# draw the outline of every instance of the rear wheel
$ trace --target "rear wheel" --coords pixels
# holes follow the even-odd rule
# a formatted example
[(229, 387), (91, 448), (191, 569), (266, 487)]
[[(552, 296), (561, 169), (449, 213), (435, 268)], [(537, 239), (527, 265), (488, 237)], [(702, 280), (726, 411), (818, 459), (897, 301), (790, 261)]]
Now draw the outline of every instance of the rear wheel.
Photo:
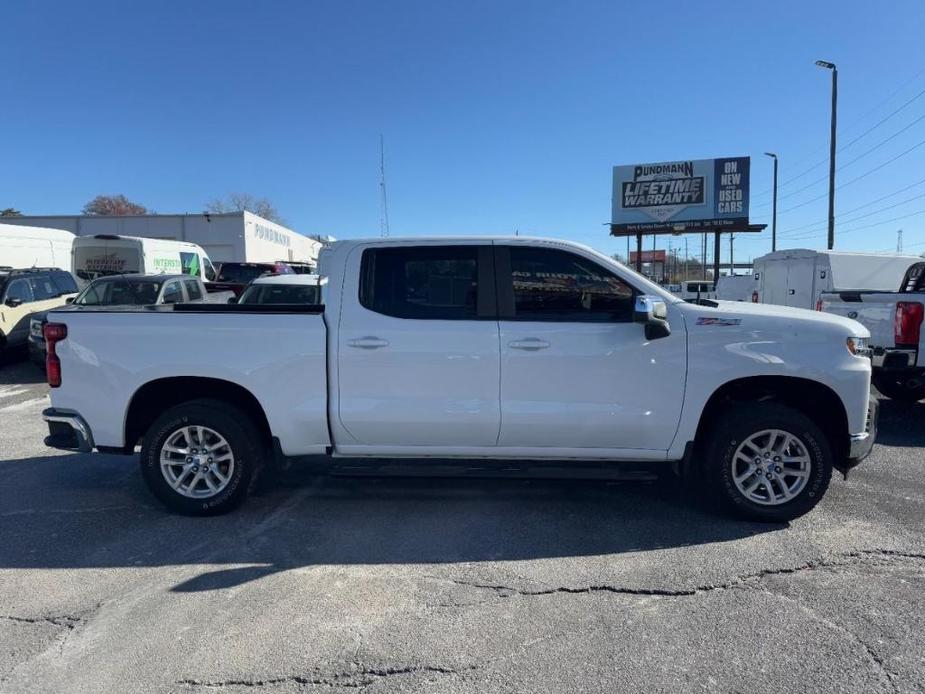
[(250, 417), (235, 407), (220, 401), (203, 399), (184, 403), (168, 410), (153, 423), (144, 438), (140, 460), (143, 476), (153, 494), (170, 509), (189, 515), (213, 515), (227, 512), (241, 503), (246, 496), (257, 469), (263, 460), (263, 449), (258, 432)]
[(833, 467), (831, 448), (824, 434), (807, 416), (797, 410), (775, 403), (743, 403), (721, 414), (707, 441), (703, 466), (704, 476), (710, 490), (726, 508), (740, 516), (751, 520), (781, 522), (794, 519), (808, 512), (819, 502), (828, 487)]
[(880, 393), (891, 399), (906, 402), (917, 402), (925, 397), (925, 381), (920, 377), (915, 378), (908, 376), (877, 374), (873, 380), (875, 386)]

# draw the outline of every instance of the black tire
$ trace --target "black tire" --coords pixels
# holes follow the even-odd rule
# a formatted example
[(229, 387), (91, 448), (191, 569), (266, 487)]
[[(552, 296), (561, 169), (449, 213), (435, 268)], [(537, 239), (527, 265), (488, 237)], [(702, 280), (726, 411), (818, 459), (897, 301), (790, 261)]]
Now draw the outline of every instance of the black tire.
[(894, 376), (890, 376), (883, 374), (877, 374), (873, 379), (874, 385), (881, 394), (891, 399), (903, 402), (916, 402), (925, 398), (925, 387), (920, 379), (912, 379), (908, 377)]
[[(245, 499), (265, 457), (263, 442), (251, 417), (232, 405), (218, 400), (200, 399), (180, 404), (164, 412), (151, 426), (144, 437), (140, 459), (142, 474), (151, 492), (165, 505), (172, 510), (187, 515), (201, 516), (222, 514), (234, 509)], [(224, 438), (233, 454), (234, 466), (227, 483), (215, 495), (203, 498), (185, 496), (171, 487), (161, 470), (160, 455), (163, 446), (171, 436), (184, 427), (197, 425), (209, 428)]]
[[(707, 492), (726, 509), (745, 519), (766, 522), (786, 522), (804, 515), (820, 501), (828, 487), (833, 469), (831, 446), (822, 431), (802, 412), (773, 402), (738, 403), (735, 407), (721, 412), (707, 439), (702, 463)], [(751, 436), (764, 430), (781, 430), (795, 437), (803, 447), (809, 458), (809, 474), (803, 487), (791, 500), (775, 505), (767, 505), (751, 500), (736, 485), (733, 475), (733, 459), (739, 446)], [(775, 482), (775, 491), (780, 490), (779, 483)], [(762, 485), (762, 495), (769, 496)]]

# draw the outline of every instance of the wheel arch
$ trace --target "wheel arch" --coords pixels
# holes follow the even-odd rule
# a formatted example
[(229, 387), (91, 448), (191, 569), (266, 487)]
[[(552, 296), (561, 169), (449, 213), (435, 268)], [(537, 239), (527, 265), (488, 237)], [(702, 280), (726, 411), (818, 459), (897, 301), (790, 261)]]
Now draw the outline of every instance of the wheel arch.
[(841, 399), (835, 391), (825, 384), (808, 379), (788, 376), (755, 376), (732, 380), (722, 385), (711, 395), (701, 413), (695, 436), (695, 447), (700, 450), (713, 423), (723, 410), (738, 403), (769, 401), (777, 402), (801, 412), (815, 423), (827, 437), (837, 467), (847, 458), (849, 443), (849, 429), (847, 412)]
[(268, 447), (271, 442), (271, 431), (265, 411), (253, 393), (239, 384), (219, 378), (191, 376), (181, 376), (156, 379), (141, 386), (133, 394), (126, 412), (124, 431), (125, 451), (131, 451), (140, 441), (150, 426), (165, 410), (183, 403), (206, 398), (228, 403), (237, 407), (250, 416)]

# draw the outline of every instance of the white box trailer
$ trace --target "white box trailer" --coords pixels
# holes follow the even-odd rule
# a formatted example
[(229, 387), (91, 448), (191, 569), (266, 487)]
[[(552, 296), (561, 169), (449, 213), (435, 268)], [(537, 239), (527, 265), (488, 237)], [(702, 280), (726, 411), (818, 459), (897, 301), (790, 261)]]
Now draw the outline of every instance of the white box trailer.
[(114, 216), (79, 215), (75, 216), (19, 217), (12, 220), (13, 225), (27, 224), (66, 230), (77, 236), (107, 235), (183, 241), (193, 243), (203, 248), (213, 262), (263, 262), (286, 261), (304, 262), (316, 265), (322, 242), (248, 212), (223, 214), (201, 214)]
[(54, 267), (69, 271), (71, 267), (71, 253), (74, 234), (60, 229), (2, 223), (0, 227), (0, 267), (11, 267), (17, 269), (23, 269), (33, 267)]
[(755, 259), (753, 273), (756, 293), (754, 299), (762, 303), (810, 309), (816, 309), (821, 293), (835, 291), (866, 290), (893, 291), (897, 290), (907, 269), (914, 263), (922, 261), (920, 257), (896, 254), (846, 252), (827, 250), (793, 249), (773, 252)]

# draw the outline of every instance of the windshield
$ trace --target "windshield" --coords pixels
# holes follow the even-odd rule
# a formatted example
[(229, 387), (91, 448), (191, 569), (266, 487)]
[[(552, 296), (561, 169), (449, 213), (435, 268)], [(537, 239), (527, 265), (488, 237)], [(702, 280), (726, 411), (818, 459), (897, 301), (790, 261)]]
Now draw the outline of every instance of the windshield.
[(117, 305), (150, 305), (156, 303), (161, 283), (153, 280), (132, 280), (124, 278), (109, 280), (97, 281), (89, 285), (73, 302), (78, 305), (112, 306)]
[(258, 284), (249, 286), (242, 295), (238, 303), (243, 304), (320, 304), (320, 288), (316, 286), (303, 285)]

